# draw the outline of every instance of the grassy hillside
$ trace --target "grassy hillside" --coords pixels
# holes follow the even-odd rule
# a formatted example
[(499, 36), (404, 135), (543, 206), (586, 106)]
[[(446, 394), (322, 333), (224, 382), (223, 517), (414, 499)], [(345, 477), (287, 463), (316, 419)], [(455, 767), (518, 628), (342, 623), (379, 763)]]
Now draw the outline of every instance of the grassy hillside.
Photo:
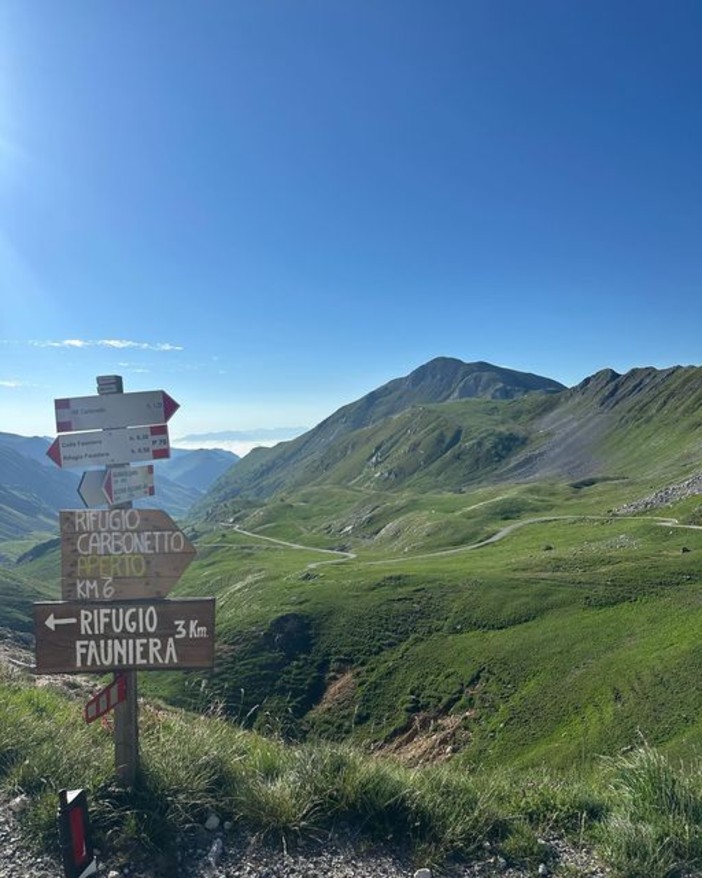
[(533, 875), (545, 862), (551, 875), (597, 874), (614, 878), (661, 878), (695, 874), (702, 852), (702, 767), (696, 758), (679, 765), (645, 743), (586, 772), (486, 768), (468, 772), (458, 763), (410, 769), (391, 759), (365, 756), (347, 746), (311, 744), (293, 746), (241, 730), (216, 715), (195, 716), (142, 703), (140, 709), (141, 772), (133, 789), (126, 791), (113, 784), (113, 746), (109, 730), (98, 722), (88, 727), (81, 718), (81, 692), (69, 696), (58, 679), (50, 686), (35, 687), (6, 666), (0, 666), (0, 790), (25, 797), (20, 821), (26, 842), (58, 856), (55, 819), (58, 789), (78, 786), (87, 790), (91, 805), (91, 820), (104, 871), (131, 871), (140, 860), (158, 875), (192, 874), (196, 869), (180, 856), (203, 834), (202, 825), (211, 811), (234, 824), (224, 835), (225, 847), (251, 838), (250, 856), (260, 861), (262, 838), (272, 840), (271, 865), (287, 859), (300, 839), (330, 849), (337, 838), (356, 840), (362, 865), (371, 850), (393, 851), (403, 857), (408, 875), (418, 866), (482, 862), (479, 875), (512, 867), (510, 874)]
[[(340, 458), (348, 437), (355, 449), (359, 444), (355, 434), (378, 425), (385, 424), (415, 408), (462, 399), (511, 400), (534, 394), (540, 396), (557, 393), (566, 389), (557, 382), (538, 376), (506, 369), (481, 362), (468, 364), (452, 358), (437, 358), (415, 370), (407, 376), (393, 380), (338, 410), (307, 433), (287, 443), (281, 443), (272, 449), (256, 449), (217, 482), (203, 504), (198, 507), (200, 512), (232, 496), (243, 495), (260, 498), (270, 496), (277, 491), (316, 480), (328, 470), (328, 465), (317, 461), (328, 452), (332, 460)], [(380, 440), (393, 431), (382, 426)], [(438, 442), (451, 447), (451, 437), (445, 437)], [(370, 444), (369, 456), (375, 455)]]
[[(198, 559), (181, 582), (180, 594), (218, 596), (218, 663), (204, 689), (197, 677), (152, 675), (144, 686), (183, 703), (202, 707), (217, 701), (245, 724), (298, 737), (318, 736), (385, 748), (419, 761), (450, 753), (465, 765), (582, 765), (646, 739), (683, 755), (702, 743), (702, 696), (695, 682), (702, 670), (699, 630), (702, 623), (702, 531), (696, 525), (702, 504), (695, 496), (649, 516), (616, 515), (611, 510), (623, 495), (620, 481), (587, 485), (511, 486), (510, 490), (455, 494), (383, 496), (334, 489), (324, 505), (326, 490), (311, 489), (239, 516), (240, 527), (255, 528), (257, 536), (228, 527), (201, 535)], [(328, 555), (330, 548), (353, 553), (355, 557)], [(306, 545), (306, 549), (275, 543), (275, 539)], [(688, 527), (672, 526), (673, 516)]]
[(514, 480), (541, 480), (549, 478), (624, 477), (635, 480), (648, 479), (650, 484), (678, 479), (683, 473), (698, 472), (699, 464), (702, 394), (702, 370), (698, 367), (675, 367), (667, 370), (637, 369), (623, 375), (607, 370), (591, 377), (575, 388), (559, 396), (558, 405), (533, 425), (542, 438), (541, 446), (511, 460), (502, 474), (504, 478)]
[(53, 585), (48, 585), (41, 579), (35, 579), (25, 573), (0, 566), (0, 629), (9, 629), (13, 631), (28, 634), (32, 632), (31, 616), (32, 612), (32, 604), (37, 601), (57, 599)]
[(57, 532), (57, 522), (56, 511), (62, 506), (67, 506), (74, 502), (77, 479), (50, 468), (23, 453), (20, 449), (29, 449), (32, 453), (36, 452), (37, 445), (46, 444), (40, 439), (31, 440), (0, 433), (0, 558), (14, 560), (17, 555), (33, 544)]

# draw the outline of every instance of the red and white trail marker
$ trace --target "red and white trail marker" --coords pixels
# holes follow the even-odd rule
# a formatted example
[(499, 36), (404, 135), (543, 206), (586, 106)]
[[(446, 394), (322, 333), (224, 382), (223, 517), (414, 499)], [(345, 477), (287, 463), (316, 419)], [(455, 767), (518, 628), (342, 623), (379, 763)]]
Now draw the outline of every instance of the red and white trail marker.
[(86, 703), (84, 710), (84, 714), (85, 722), (89, 724), (109, 712), (118, 704), (126, 700), (127, 684), (124, 674), (116, 674), (113, 682), (99, 692)]

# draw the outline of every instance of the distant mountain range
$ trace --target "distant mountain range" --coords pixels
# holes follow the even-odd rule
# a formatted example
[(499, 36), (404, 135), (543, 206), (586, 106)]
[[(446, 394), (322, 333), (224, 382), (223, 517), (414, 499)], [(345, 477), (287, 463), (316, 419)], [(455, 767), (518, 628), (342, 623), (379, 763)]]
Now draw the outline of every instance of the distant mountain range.
[(548, 378), (497, 367), (484, 362), (468, 363), (449, 358), (438, 358), (343, 407), (302, 436), (272, 448), (254, 450), (234, 468), (220, 477), (196, 509), (200, 512), (239, 497), (262, 500), (282, 491), (313, 485), (335, 485), (367, 489), (462, 490), (468, 486), (504, 480), (581, 479), (623, 476), (648, 446), (641, 446), (660, 419), (659, 432), (671, 437), (656, 466), (684, 469), (685, 460), (691, 462), (699, 439), (694, 428), (702, 402), (702, 370), (696, 367), (640, 368), (623, 375), (605, 369), (570, 389)]
[(158, 463), (157, 474), (163, 476), (168, 481), (201, 494), (223, 473), (239, 460), (238, 456), (231, 452), (219, 449), (207, 449), (187, 450), (172, 448), (170, 458)]
[(215, 442), (231, 442), (235, 441), (246, 442), (257, 442), (284, 441), (306, 432), (308, 427), (292, 427), (265, 428), (250, 430), (232, 430), (185, 435), (176, 440), (180, 443)]
[[(81, 500), (77, 492), (82, 470), (58, 469), (45, 453), (52, 441), (44, 437), (24, 437), (16, 434), (0, 433), (0, 541), (22, 538), (32, 534), (45, 535), (56, 531), (58, 523), (57, 515), (58, 509), (81, 507)], [(217, 478), (238, 460), (236, 455), (225, 451), (204, 449), (189, 451), (172, 449), (172, 458), (155, 463), (156, 500), (158, 507), (177, 517), (185, 515)], [(155, 501), (151, 498), (148, 505), (153, 506)]]
[(57, 528), (56, 511), (76, 504), (79, 479), (74, 473), (60, 471), (47, 459), (47, 466), (40, 460), (40, 453), (42, 448), (45, 456), (49, 442), (38, 438), (30, 439), (0, 432), (0, 540), (15, 539), (31, 533), (51, 532)]

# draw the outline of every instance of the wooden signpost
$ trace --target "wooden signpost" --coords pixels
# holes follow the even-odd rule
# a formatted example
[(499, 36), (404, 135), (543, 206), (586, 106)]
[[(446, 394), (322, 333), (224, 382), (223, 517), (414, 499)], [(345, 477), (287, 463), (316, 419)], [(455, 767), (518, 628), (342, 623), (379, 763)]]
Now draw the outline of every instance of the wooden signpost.
[(58, 435), (46, 454), (60, 467), (94, 466), (102, 469), (85, 473), (78, 491), (86, 506), (109, 508), (60, 511), (62, 601), (34, 604), (37, 673), (77, 673), (114, 671), (119, 675), (112, 684), (94, 697), (86, 708), (86, 721), (91, 721), (109, 709), (115, 709), (115, 764), (118, 777), (127, 787), (134, 784), (138, 765), (137, 670), (209, 668), (214, 664), (215, 598), (165, 599), (196, 554), (194, 547), (165, 511), (133, 509), (130, 501), (153, 493), (153, 466), (130, 468), (129, 463), (171, 456), (166, 422), (179, 406), (164, 390), (124, 394), (120, 375), (98, 376), (98, 395), (54, 401)]

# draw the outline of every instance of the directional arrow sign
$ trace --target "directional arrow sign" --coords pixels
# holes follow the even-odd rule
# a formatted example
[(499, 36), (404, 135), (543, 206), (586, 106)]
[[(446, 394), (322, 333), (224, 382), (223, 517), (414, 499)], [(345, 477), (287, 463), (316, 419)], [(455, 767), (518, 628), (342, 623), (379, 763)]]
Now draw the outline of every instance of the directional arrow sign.
[(103, 491), (111, 505), (123, 503), (155, 494), (154, 485), (154, 467), (150, 465), (141, 467), (134, 467), (112, 468), (107, 474), (103, 484)]
[(157, 426), (135, 427), (124, 429), (104, 430), (62, 435), (56, 438), (46, 453), (59, 467), (66, 468), (120, 464), (166, 458), (170, 457), (170, 446), (166, 424)]
[(103, 601), (163, 597), (169, 593), (195, 556), (195, 548), (167, 514), (160, 510), (116, 509), (112, 510), (64, 510), (60, 512), (62, 597), (67, 600), (92, 600)]
[(89, 470), (83, 474), (77, 490), (82, 500), (87, 507), (94, 507), (107, 505), (109, 501), (103, 489), (103, 485), (107, 474), (106, 470)]
[(38, 673), (102, 672), (123, 669), (157, 670), (163, 669), (208, 668), (214, 664), (214, 626), (215, 598), (174, 600), (100, 603), (47, 602), (34, 604), (36, 651), (36, 669)]
[(178, 403), (162, 390), (130, 393), (119, 393), (55, 400), (56, 430), (60, 433), (98, 429), (161, 424), (166, 423), (179, 407)]
[(93, 507), (120, 504), (137, 499), (153, 495), (155, 491), (154, 486), (154, 465), (140, 467), (131, 467), (127, 466), (106, 470), (90, 470), (85, 472), (78, 487), (78, 493), (87, 507)]
[(79, 620), (73, 617), (57, 618), (52, 612), (47, 618), (45, 622), (46, 626), (55, 632), (57, 625), (76, 624)]

